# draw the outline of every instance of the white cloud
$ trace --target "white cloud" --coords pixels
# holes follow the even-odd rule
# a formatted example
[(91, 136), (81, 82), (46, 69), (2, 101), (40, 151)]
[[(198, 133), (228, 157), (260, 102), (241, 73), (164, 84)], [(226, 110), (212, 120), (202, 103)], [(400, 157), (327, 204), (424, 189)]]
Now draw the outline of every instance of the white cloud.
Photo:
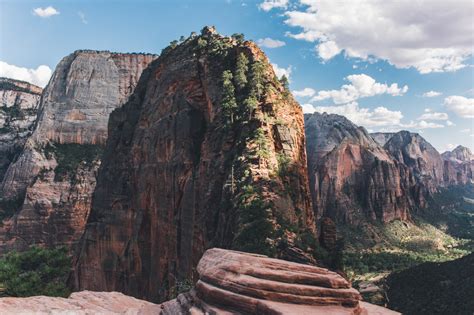
[(444, 125), (432, 122), (424, 121), (426, 120), (420, 120), (422, 121), (414, 122), (413, 121), (408, 124), (402, 124), (400, 125), (404, 128), (411, 129), (431, 129), (442, 128), (446, 127)]
[(436, 112), (426, 111), (426, 110), (424, 111), (426, 112), (416, 119), (419, 120), (448, 120), (449, 118), (449, 117), (447, 113)]
[(383, 94), (389, 94), (393, 96), (399, 96), (405, 94), (408, 90), (408, 86), (405, 85), (403, 88), (398, 87), (398, 83), (393, 83), (390, 85), (378, 83), (370, 76), (363, 74), (357, 75), (350, 75), (345, 78), (351, 83), (343, 85), (340, 90), (325, 90), (319, 91), (317, 95), (311, 101), (319, 101), (327, 99), (332, 99), (335, 104), (342, 104), (354, 101), (360, 98), (368, 97)]
[(40, 65), (37, 69), (31, 69), (20, 67), (14, 66), (0, 60), (0, 77), (5, 77), (19, 80), (26, 81), (39, 86), (42, 87), (46, 86), (52, 74), (52, 70), (48, 66), (44, 65)]
[(471, 131), (468, 127), (467, 129), (463, 129), (459, 131), (462, 133), (469, 133)]
[(287, 35), (296, 39), (318, 42), (317, 49), (322, 59), (334, 57), (338, 50), (343, 50), (347, 57), (366, 59), (373, 57), (385, 60), (398, 68), (414, 67), (421, 73), (455, 71), (466, 66), (465, 62), (472, 53), (472, 44), (474, 40), (474, 24), (472, 20), (474, 9), (471, 0), (443, 1), (421, 0), (414, 2), (410, 0), (386, 1), (371, 0), (357, 1), (345, 1), (341, 7), (341, 1), (327, 0), (299, 0), (300, 6), (285, 12), (286, 24), (302, 31)]
[(446, 122), (447, 127), (448, 126), (455, 126), (455, 125), (452, 121), (448, 120)]
[(325, 61), (332, 59), (334, 56), (338, 55), (341, 51), (341, 50), (334, 41), (325, 41), (327, 42), (323, 42), (316, 46), (316, 49), (320, 57)]
[(301, 90), (298, 90), (292, 91), (293, 95), (297, 97), (309, 97), (313, 96), (316, 92), (314, 89), (310, 88), (305, 88)]
[(444, 101), (444, 106), (449, 110), (455, 113), (459, 116), (465, 118), (474, 118), (474, 98), (467, 98), (462, 96), (458, 96), (454, 95), (456, 96), (450, 96), (445, 98)]
[(39, 7), (34, 9), (33, 12), (36, 15), (42, 18), (48, 18), (55, 15), (59, 15), (61, 13), (54, 8), (55, 7), (49, 6), (45, 8), (43, 8)]
[(400, 111), (392, 111), (384, 107), (378, 107), (372, 110), (368, 108), (360, 108), (357, 102), (353, 102), (348, 104), (336, 106), (318, 106), (314, 107), (314, 111), (321, 113), (325, 112), (329, 113), (342, 115), (346, 117), (354, 123), (368, 128), (373, 127), (398, 126), (401, 125), (401, 119), (404, 117)]
[(284, 75), (290, 80), (290, 76), (292, 71), (292, 69), (291, 65), (286, 68), (282, 68), (277, 65), (278, 64), (272, 63), (273, 68), (277, 77), (280, 78)]
[(442, 95), (442, 93), (441, 92), (433, 91), (430, 91), (426, 92), (421, 96), (430, 98), (432, 97), (436, 97)]
[(302, 105), (303, 113), (307, 114), (305, 113), (307, 113), (311, 114), (315, 112), (315, 109), (313, 105), (309, 104), (304, 104)]
[(84, 13), (82, 11), (78, 11), (78, 15), (80, 19), (83, 24), (88, 24), (88, 22), (86, 18)]
[(268, 37), (266, 38), (265, 38), (257, 40), (257, 44), (262, 47), (271, 48), (278, 48), (286, 45), (286, 43), (282, 41), (273, 39)]
[(269, 11), (274, 8), (281, 8), (286, 9), (288, 5), (288, 0), (266, 0), (260, 4), (259, 7), (261, 9), (265, 11)]

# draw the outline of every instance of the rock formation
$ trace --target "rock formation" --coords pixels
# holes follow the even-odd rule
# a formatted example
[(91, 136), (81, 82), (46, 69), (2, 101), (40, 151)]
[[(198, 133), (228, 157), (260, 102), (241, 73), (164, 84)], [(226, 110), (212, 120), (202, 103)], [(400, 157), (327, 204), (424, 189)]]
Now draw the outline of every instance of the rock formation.
[(98, 313), (119, 314), (204, 315), (231, 314), (235, 315), (244, 314), (322, 314), (343, 314), (394, 315), (398, 313), (385, 308), (362, 302), (360, 294), (341, 276), (327, 269), (268, 258), (267, 256), (214, 248), (206, 251), (197, 267), (198, 280), (194, 288), (178, 295), (176, 299), (171, 300), (159, 305), (135, 299), (116, 292), (95, 292), (85, 291), (72, 294), (68, 299), (47, 297), (13, 298), (0, 298), (0, 308), (3, 314), (19, 314), (23, 313), (50, 314), (51, 309), (57, 312), (74, 312), (74, 314), (94, 314)]
[(194, 289), (187, 293), (179, 295), (177, 299), (162, 304), (162, 315), (187, 314), (191, 311), (194, 314), (398, 314), (387, 309), (361, 302), (360, 294), (343, 278), (339, 275), (326, 269), (269, 258), (265, 256), (225, 250), (215, 248), (206, 251), (197, 268), (199, 279)]
[(97, 172), (103, 147), (107, 137), (107, 125), (109, 114), (126, 101), (136, 85), (142, 72), (157, 56), (140, 54), (126, 54), (92, 51), (77, 51), (60, 61), (48, 85), (44, 91), (39, 108), (40, 114), (33, 133), (26, 143), (23, 150), (16, 160), (10, 164), (0, 185), (0, 195), (3, 201), (0, 207), (0, 212), (6, 213), (7, 207), (9, 211), (0, 228), (0, 254), (6, 250), (13, 248), (21, 249), (33, 243), (48, 246), (73, 244), (82, 234), (90, 208), (91, 198), (95, 185)]
[(42, 89), (34, 85), (25, 82), (4, 78), (0, 78), (0, 182), (1, 182), (7, 169), (14, 159), (17, 158), (33, 128), (34, 122), (36, 121), (39, 102), (41, 97)]
[(465, 184), (473, 182), (474, 166), (474, 156), (471, 151), (467, 148), (463, 146), (458, 146), (451, 151), (446, 151), (441, 155), (444, 161), (445, 177), (445, 181), (448, 181), (448, 184)]
[(41, 315), (52, 314), (67, 314), (82, 315), (105, 314), (122, 314), (153, 315), (160, 314), (161, 310), (160, 305), (155, 304), (124, 295), (124, 294), (116, 292), (101, 292), (83, 291), (74, 293), (68, 298), (38, 296), (23, 298), (18, 298), (8, 297), (0, 298), (0, 307), (2, 315), (29, 314)]
[(384, 144), (396, 133), (382, 132), (376, 132), (374, 133), (370, 133), (370, 135), (376, 142), (382, 146), (386, 145)]
[(307, 248), (294, 248), (295, 240), (303, 233), (314, 235), (315, 229), (307, 181), (302, 109), (275, 76), (265, 55), (255, 44), (217, 35), (212, 28), (205, 28), (200, 36), (192, 36), (178, 45), (172, 45), (144, 72), (130, 101), (112, 113), (109, 125), (109, 137), (94, 196), (92, 209), (76, 260), (74, 282), (75, 289), (114, 290), (153, 301), (163, 300), (177, 283), (192, 277), (199, 259), (207, 248), (217, 246), (264, 253), (280, 257), (288, 254), (304, 261)]
[(313, 205), (317, 217), (327, 216), (339, 223), (349, 223), (354, 224), (367, 218), (386, 222), (396, 219), (407, 219), (409, 215), (409, 210), (413, 203), (410, 190), (411, 177), (408, 169), (394, 158), (376, 142), (370, 136), (364, 128), (358, 127), (342, 116), (315, 113), (305, 115), (305, 128), (307, 143), (308, 165), (311, 192), (313, 197)]

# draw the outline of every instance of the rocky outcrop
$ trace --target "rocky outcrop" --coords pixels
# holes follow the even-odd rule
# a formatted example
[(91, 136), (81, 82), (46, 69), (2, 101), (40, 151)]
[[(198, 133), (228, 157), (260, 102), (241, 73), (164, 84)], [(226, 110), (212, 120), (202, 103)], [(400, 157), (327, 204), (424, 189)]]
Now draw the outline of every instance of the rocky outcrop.
[(74, 293), (68, 298), (38, 296), (23, 298), (0, 298), (0, 307), (2, 315), (27, 314), (43, 315), (50, 314), (67, 314), (82, 315), (105, 314), (124, 314), (151, 315), (160, 314), (161, 310), (161, 306), (145, 301), (136, 299), (117, 292), (101, 292), (84, 291)]
[(179, 295), (177, 299), (162, 304), (162, 315), (181, 314), (188, 314), (191, 310), (197, 314), (326, 314), (397, 314), (381, 307), (369, 306), (371, 311), (367, 310), (366, 304), (360, 302), (360, 294), (343, 278), (339, 275), (326, 269), (269, 258), (265, 256), (225, 250), (215, 248), (206, 251), (197, 268), (199, 278), (194, 289), (187, 293)]
[(437, 192), (439, 187), (444, 186), (444, 164), (440, 154), (431, 144), (418, 134), (405, 131), (400, 131), (391, 137), (383, 147), (401, 163), (407, 166), (410, 170), (420, 188), (430, 194)]
[(470, 150), (466, 147), (460, 145), (451, 151), (447, 151), (440, 155), (444, 159), (445, 179), (450, 184), (465, 184), (473, 182), (474, 166), (474, 156)]
[(9, 212), (0, 227), (0, 253), (13, 248), (22, 249), (32, 244), (36, 244), (48, 246), (65, 245), (69, 246), (77, 241), (82, 234), (89, 211), (102, 151), (107, 137), (107, 124), (110, 113), (125, 102), (133, 91), (142, 72), (157, 56), (141, 54), (124, 54), (94, 51), (77, 51), (61, 60), (43, 94), (39, 108), (40, 114), (33, 133), (26, 143), (23, 150), (16, 160), (9, 167), (0, 185), (0, 194), (4, 202), (0, 206), (0, 212)]
[(172, 45), (145, 71), (130, 101), (112, 113), (109, 125), (110, 136), (100, 170), (91, 213), (74, 268), (74, 285), (75, 289), (115, 290), (153, 301), (164, 300), (176, 284), (192, 277), (199, 259), (207, 248), (215, 246), (265, 253), (275, 256), (282, 255), (303, 232), (314, 235), (315, 229), (307, 181), (305, 147), (302, 111), (289, 92), (276, 78), (268, 59), (255, 44), (217, 35), (212, 28), (205, 28), (201, 36), (192, 36), (177, 46)]
[(451, 151), (447, 151), (441, 154), (442, 158), (445, 160), (454, 161), (452, 162), (459, 163), (470, 162), (474, 160), (474, 156), (469, 148), (460, 145)]
[(37, 113), (42, 91), (40, 87), (24, 82), (5, 78), (0, 78), (0, 182), (1, 182), (8, 167), (19, 155), (25, 143), (27, 138), (31, 133), (37, 117)]
[(0, 308), (3, 314), (22, 314), (26, 313), (47, 314), (51, 312), (83, 314), (143, 314), (184, 315), (188, 314), (203, 315), (231, 314), (235, 315), (246, 314), (339, 314), (394, 315), (398, 313), (385, 308), (362, 302), (360, 294), (341, 276), (326, 269), (269, 258), (266, 256), (215, 248), (206, 251), (197, 267), (198, 281), (191, 290), (180, 294), (176, 298), (159, 305), (135, 299), (116, 292), (98, 292), (84, 291), (72, 294), (68, 299), (51, 297), (5, 298), (0, 299)]
[(313, 205), (317, 217), (327, 216), (339, 223), (346, 223), (355, 224), (361, 220), (370, 219), (386, 222), (396, 219), (407, 219), (409, 215), (409, 210), (413, 205), (410, 188), (412, 180), (408, 169), (393, 157), (370, 136), (364, 128), (358, 127), (342, 116), (315, 113), (305, 115), (305, 129), (307, 141), (308, 167), (310, 178), (310, 187), (313, 198)]

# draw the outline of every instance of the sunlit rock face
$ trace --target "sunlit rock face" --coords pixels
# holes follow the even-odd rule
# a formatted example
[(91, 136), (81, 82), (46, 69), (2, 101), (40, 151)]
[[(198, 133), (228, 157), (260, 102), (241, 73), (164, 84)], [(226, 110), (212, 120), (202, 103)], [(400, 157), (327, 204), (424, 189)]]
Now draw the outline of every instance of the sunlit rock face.
[(19, 156), (27, 138), (31, 135), (37, 116), (42, 90), (40, 87), (24, 82), (6, 78), (0, 78), (0, 182), (1, 182), (8, 167)]
[[(47, 246), (65, 245), (70, 246), (75, 243), (82, 234), (88, 215), (102, 153), (107, 137), (107, 125), (110, 113), (116, 108), (122, 106), (134, 89), (143, 71), (157, 56), (146, 54), (124, 54), (101, 51), (77, 51), (61, 60), (42, 95), (38, 110), (39, 114), (31, 135), (7, 169), (0, 185), (0, 197), (2, 201), (0, 205), (3, 221), (0, 227), (0, 254), (13, 248), (21, 250), (32, 244)], [(38, 100), (40, 94), (35, 94)]]
[(407, 168), (392, 156), (361, 127), (355, 125), (343, 116), (323, 113), (305, 114), (305, 129), (307, 142), (308, 170), (314, 210), (318, 218), (326, 216), (331, 218), (337, 222), (354, 224), (368, 219), (386, 222), (396, 219), (407, 219), (413, 203), (410, 187), (413, 180)]
[[(253, 243), (251, 250), (269, 252), (273, 255), (304, 259), (304, 252), (287, 246), (296, 235), (287, 228), (292, 225), (297, 233), (305, 231), (316, 235), (307, 180), (302, 109), (276, 78), (273, 70), (264, 53), (253, 43), (236, 41), (208, 30), (206, 34), (188, 39), (176, 47), (169, 47), (144, 73), (133, 95), (127, 104), (112, 113), (109, 125), (109, 137), (94, 196), (92, 209), (74, 268), (75, 288), (80, 289), (115, 290), (153, 301), (163, 301), (178, 283), (196, 274), (196, 265), (206, 249), (213, 246), (241, 249)], [(259, 81), (260, 90), (252, 107), (247, 107), (244, 101), (250, 95), (252, 87), (235, 88), (236, 105), (232, 118), (223, 105), (223, 73), (227, 70), (235, 73), (236, 58), (242, 53), (249, 62), (247, 78), (251, 79), (252, 66), (259, 69), (253, 78)], [(280, 242), (284, 237), (288, 242)]]

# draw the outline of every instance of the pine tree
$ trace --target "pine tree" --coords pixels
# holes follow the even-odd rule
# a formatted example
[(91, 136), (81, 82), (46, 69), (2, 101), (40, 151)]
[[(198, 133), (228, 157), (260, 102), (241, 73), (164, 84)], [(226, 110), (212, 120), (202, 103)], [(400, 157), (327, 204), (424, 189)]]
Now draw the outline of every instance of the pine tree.
[(234, 79), (236, 86), (238, 90), (242, 90), (246, 86), (247, 82), (247, 78), (248, 64), (249, 63), (248, 59), (245, 55), (244, 53), (240, 53), (237, 58), (235, 75)]
[(251, 94), (257, 99), (258, 99), (262, 96), (264, 88), (264, 73), (265, 65), (260, 61), (256, 61), (251, 65), (250, 74), (250, 80)]
[(227, 70), (223, 72), (222, 80), (223, 78), (223, 89), (222, 104), (224, 111), (225, 115), (230, 118), (230, 122), (233, 123), (234, 119), (234, 112), (237, 107), (237, 103), (235, 97), (235, 90), (234, 86), (232, 82), (233, 76), (231, 70)]
[(253, 119), (252, 118), (252, 115), (254, 111), (257, 107), (258, 105), (258, 101), (255, 96), (251, 95), (246, 99), (244, 101), (244, 105), (249, 115), (249, 120)]
[(289, 81), (286, 75), (284, 73), (280, 79), (280, 82), (284, 88), (286, 90), (284, 91), (289, 91)]

